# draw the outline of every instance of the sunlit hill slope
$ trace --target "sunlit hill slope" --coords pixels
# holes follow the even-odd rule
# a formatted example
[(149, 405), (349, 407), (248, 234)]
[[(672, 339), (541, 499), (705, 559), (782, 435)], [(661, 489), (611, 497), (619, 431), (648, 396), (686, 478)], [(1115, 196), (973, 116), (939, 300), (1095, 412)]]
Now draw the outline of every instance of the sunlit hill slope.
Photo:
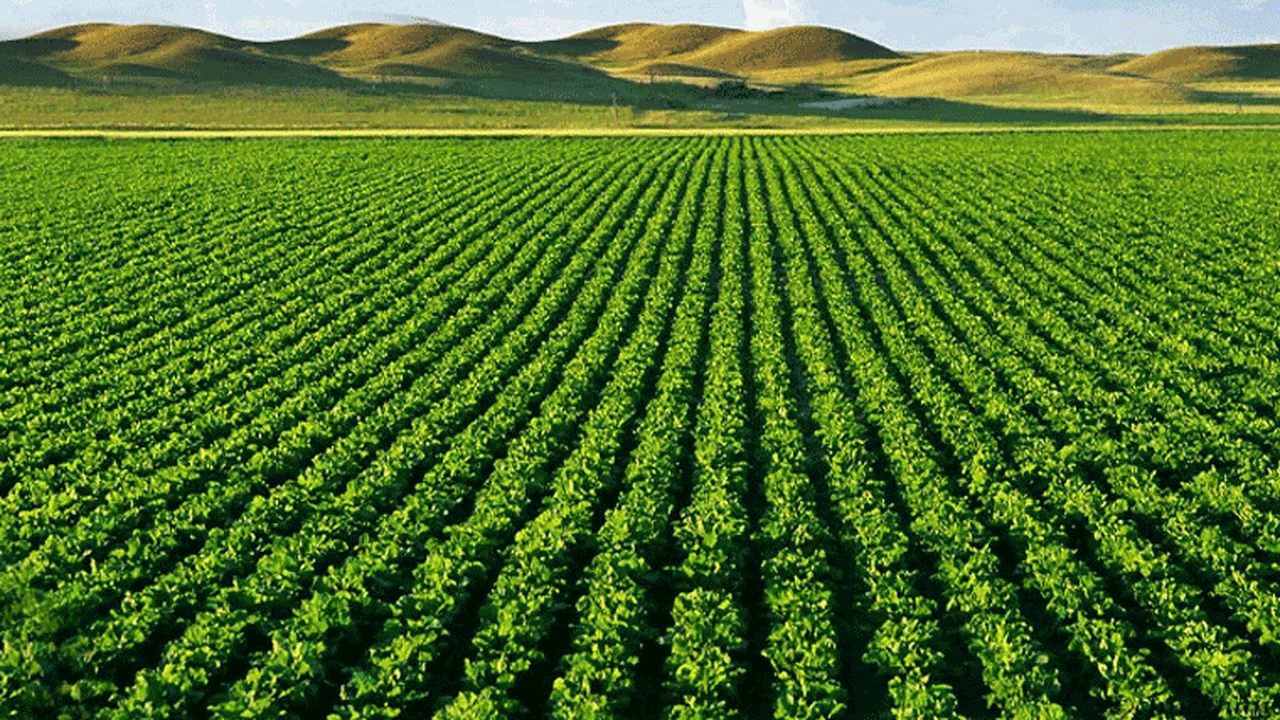
[(64, 27), (0, 43), (0, 86), (67, 86), (111, 84), (361, 87), (380, 82), (435, 83), (446, 91), (453, 81), (509, 88), (543, 88), (548, 98), (560, 87), (598, 87), (602, 93), (658, 77), (706, 83), (728, 78), (774, 84), (818, 84), (836, 91), (894, 97), (1096, 99), (1112, 102), (1178, 103), (1194, 99), (1196, 83), (1280, 80), (1280, 45), (1178, 48), (1147, 55), (1086, 56), (1012, 52), (903, 53), (835, 28), (798, 26), (760, 32), (713, 26), (634, 23), (604, 27), (552, 41), (522, 42), (452, 26), (367, 24), (344, 25), (285, 40), (258, 42), (177, 26), (92, 24)]

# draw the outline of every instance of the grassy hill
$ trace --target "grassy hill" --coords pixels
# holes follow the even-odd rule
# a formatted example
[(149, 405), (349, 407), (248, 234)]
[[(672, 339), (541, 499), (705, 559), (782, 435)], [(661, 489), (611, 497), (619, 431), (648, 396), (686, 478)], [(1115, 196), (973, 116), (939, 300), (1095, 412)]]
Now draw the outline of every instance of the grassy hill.
[(305, 85), (341, 85), (345, 80), (333, 70), (314, 64), (277, 57), (265, 52), (254, 43), (189, 28), (154, 25), (125, 26), (106, 24), (85, 24), (55, 29), (26, 38), (0, 43), (0, 57), (23, 58), (40, 64), (67, 77), (94, 78), (144, 79), (232, 84)]
[(570, 57), (627, 73), (642, 74), (656, 62), (685, 67), (687, 75), (695, 75), (687, 69), (731, 76), (749, 76), (775, 70), (802, 68), (833, 62), (851, 62), (870, 59), (903, 58), (900, 54), (866, 39), (836, 29), (807, 26), (797, 26), (757, 32), (703, 25), (624, 24), (600, 28), (560, 40), (532, 45), (539, 52)]
[(341, 26), (290, 39), (270, 42), (246, 41), (190, 28), (150, 25), (85, 24), (56, 29), (25, 38), (0, 43), (0, 84), (66, 84), (78, 78), (85, 81), (119, 80), (233, 84), (269, 84), (285, 86), (340, 86), (372, 76), (513, 79), (552, 83), (565, 78), (608, 78), (604, 72), (583, 63), (539, 54), (518, 42), (448, 26), (363, 24)]
[(328, 29), (277, 45), (272, 51), (351, 73), (370, 75), (512, 78), (546, 79), (546, 75), (559, 73), (580, 74), (589, 69), (577, 64), (535, 54), (521, 48), (512, 41), (460, 28), (430, 25), (358, 24)]
[[(1167, 107), (1202, 113), (1280, 113), (1280, 45), (1175, 49), (1148, 55), (1058, 55), (1024, 52), (900, 52), (838, 29), (802, 25), (760, 32), (704, 25), (635, 23), (607, 26), (552, 41), (524, 42), (445, 25), (351, 24), (278, 41), (249, 41), (180, 26), (95, 24), (64, 27), (0, 43), (0, 90), (48, 88), (85, 94), (133, 93), (134, 101), (158, 105), (157, 92), (196, 94), (211, 89), (257, 88), (263, 92), (324, 89), (358, 98), (447, 96), (499, 101), (578, 104), (586, 109), (613, 104), (615, 95), (647, 121), (685, 122), (679, 114), (706, 122), (750, 122), (749, 116), (889, 117), (893, 106), (899, 118), (982, 117), (988, 108), (1032, 110), (1017, 116), (1017, 123), (1047, 109), (1095, 119), (1099, 114), (1168, 113)], [(343, 124), (372, 113), (385, 115), (391, 106), (352, 98), (323, 105), (334, 110), (316, 111), (318, 122)], [(268, 112), (262, 95), (246, 106), (229, 108), (226, 115), (249, 125)], [(751, 86), (740, 93), (712, 91), (710, 87), (727, 80)], [(884, 102), (847, 102), (849, 94), (883, 96)], [(93, 115), (93, 102), (78, 104), (80, 117)], [(611, 123), (618, 122), (616, 110), (602, 111)], [(930, 98), (929, 104), (894, 100)], [(514, 117), (539, 112), (511, 110)], [(5, 106), (11, 117), (18, 104)], [(37, 99), (25, 107), (43, 107)]]
[(723, 38), (685, 55), (683, 60), (690, 64), (746, 75), (756, 72), (818, 65), (835, 61), (902, 58), (900, 54), (866, 39), (837, 30), (822, 27), (796, 26), (755, 33), (749, 33)]
[(1223, 47), (1187, 47), (1168, 50), (1141, 57), (1114, 67), (1115, 71), (1182, 83), (1230, 79), (1235, 80), (1280, 80), (1280, 45), (1266, 45)]
[(1187, 96), (1182, 84), (1206, 81), (1280, 79), (1280, 45), (1178, 48), (1143, 56), (1091, 56), (1004, 52), (977, 52), (902, 54), (859, 36), (824, 27), (796, 26), (761, 32), (694, 24), (664, 25), (637, 23), (607, 26), (558, 40), (525, 43), (452, 26), (365, 24), (346, 25), (276, 42), (251, 42), (182, 26), (94, 24), (64, 27), (0, 44), (0, 85), (69, 84), (77, 79), (126, 78), (233, 84), (333, 85), (358, 76), (518, 79), (534, 82), (605, 77), (604, 73), (678, 75), (710, 78), (741, 77), (778, 82), (844, 81), (864, 92), (887, 95), (955, 98), (1012, 95), (1078, 96), (1083, 94), (1173, 101)]
[(753, 34), (739, 29), (690, 24), (662, 25), (643, 23), (632, 23), (604, 27), (571, 36), (562, 40), (530, 44), (531, 49), (551, 55), (563, 55), (608, 66), (626, 66), (658, 60), (677, 62), (676, 58), (705, 48), (725, 38)]
[(856, 85), (861, 91), (876, 95), (963, 98), (1010, 96), (1052, 98), (1070, 97), (1172, 102), (1186, 100), (1191, 96), (1191, 90), (1152, 79), (1118, 74), (1109, 69), (1106, 57), (1007, 52), (958, 52), (926, 57), (865, 76)]
[(149, 25), (86, 24), (56, 29), (23, 39), (0, 43), (0, 57), (25, 61), (4, 75), (38, 76), (27, 64), (34, 62), (72, 76), (157, 78), (203, 82), (268, 82), (274, 74), (280, 85), (338, 82), (340, 75), (388, 75), (418, 77), (524, 78), (534, 82), (558, 80), (563, 76), (602, 76), (605, 69), (627, 68), (642, 72), (655, 62), (682, 67), (687, 75), (734, 76), (826, 62), (902, 56), (869, 40), (828, 28), (798, 27), (762, 32), (698, 25), (633, 24), (609, 26), (556, 41), (525, 43), (451, 26), (363, 24), (339, 26), (291, 39), (272, 42), (245, 41), (189, 28)]

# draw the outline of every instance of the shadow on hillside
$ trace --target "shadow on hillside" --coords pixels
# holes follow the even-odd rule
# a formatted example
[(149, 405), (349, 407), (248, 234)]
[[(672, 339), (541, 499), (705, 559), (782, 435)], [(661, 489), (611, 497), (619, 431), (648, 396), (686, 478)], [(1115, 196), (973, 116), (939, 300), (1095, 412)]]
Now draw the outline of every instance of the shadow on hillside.
[[(462, 76), (453, 71), (391, 62), (355, 78), (315, 64), (290, 61), (270, 53), (218, 48), (193, 49), (180, 70), (165, 70), (122, 63), (104, 68), (101, 76), (78, 78), (34, 60), (0, 54), (0, 85), (74, 87), (81, 93), (133, 97), (220, 94), (241, 85), (257, 92), (326, 89), (357, 96), (382, 97), (377, 106), (395, 110), (395, 98), (454, 97), (478, 100), (570, 104), (599, 110), (599, 125), (610, 125), (615, 94), (622, 124), (643, 127), (793, 128), (867, 125), (1004, 126), (1057, 126), (1085, 124), (1157, 125), (1194, 122), (1266, 122), (1272, 117), (1247, 113), (1246, 107), (1280, 106), (1280, 98), (1245, 92), (1201, 92), (1207, 101), (1241, 106), (1243, 112), (1201, 117), (1178, 113), (1171, 107), (1165, 115), (1090, 112), (1081, 110), (1003, 107), (935, 98), (911, 98), (885, 104), (837, 109), (813, 106), (809, 103), (847, 98), (817, 86), (794, 85), (775, 89), (753, 89), (741, 96), (726, 96), (715, 88), (677, 82), (650, 83), (611, 76), (598, 69), (553, 60), (494, 48), (479, 48), (475, 58), (495, 62), (493, 74)], [(430, 125), (429, 109), (421, 121)], [(513, 109), (515, 115), (525, 116), (526, 110)], [(319, 42), (311, 50), (324, 53)]]
[[(613, 79), (610, 75), (601, 69), (587, 65), (529, 53), (488, 46), (482, 46), (469, 51), (481, 63), (480, 68), (488, 67), (495, 70), (495, 74), (530, 84), (536, 84), (540, 81), (554, 84), (558, 76), (566, 75), (588, 77), (599, 82), (606, 82)], [(532, 78), (535, 82), (529, 83)]]
[(196, 80), (262, 86), (292, 86), (342, 88), (354, 89), (364, 84), (341, 75), (334, 70), (317, 65), (295, 62), (267, 55), (218, 47), (198, 48), (190, 54), (183, 69), (184, 74)]
[(66, 73), (41, 63), (18, 57), (0, 54), (0, 84), (18, 87), (40, 87), (63, 88), (79, 86), (81, 82), (76, 78)]
[(620, 43), (616, 40), (600, 38), (568, 38), (564, 39), (540, 42), (523, 43), (523, 45), (541, 54), (577, 58), (605, 52), (617, 47)]
[(644, 66), (631, 73), (632, 75), (667, 78), (689, 78), (719, 80), (743, 80), (742, 76), (718, 70), (683, 64), (666, 62), (655, 62)]
[(135, 63), (121, 62), (109, 64), (96, 70), (99, 75), (120, 78), (136, 77), (141, 78), (157, 78), (177, 80), (185, 79), (181, 73), (168, 69)]
[(1230, 74), (1233, 80), (1269, 80), (1280, 79), (1280, 45), (1267, 46), (1256, 46), (1234, 49), (1237, 59), (1237, 65)]
[(612, 105), (615, 92), (620, 106), (631, 111), (631, 117), (640, 124), (660, 121), (662, 113), (675, 127), (694, 123), (741, 124), (762, 127), (771, 122), (780, 127), (789, 124), (785, 118), (795, 118), (794, 125), (806, 124), (805, 118), (821, 118), (913, 123), (1017, 125), (1097, 123), (1120, 119), (1103, 113), (1065, 109), (1006, 108), (952, 100), (918, 98), (894, 104), (841, 109), (814, 107), (807, 104), (846, 97), (816, 86), (796, 85), (779, 92), (750, 92), (746, 98), (726, 97), (713, 88), (678, 82), (645, 82), (610, 76), (594, 69), (576, 76), (561, 75), (544, 83), (529, 83), (527, 78), (449, 78), (446, 73), (435, 71), (424, 73), (423, 82), (412, 82), (405, 78), (387, 78), (376, 86), (379, 94), (457, 96), (496, 100), (570, 103), (605, 108)]
[(1235, 91), (1229, 90), (1215, 91), (1201, 90), (1194, 93), (1193, 98), (1199, 102), (1254, 107), (1275, 107), (1280, 106), (1280, 95), (1259, 93), (1242, 90)]
[(55, 38), (23, 38), (14, 40), (0, 41), (0, 56), (6, 56), (29, 58), (36, 58), (71, 50), (78, 46), (78, 42), (71, 40)]
[(44, 63), (19, 57), (0, 55), (0, 86), (79, 88), (84, 92), (99, 94), (108, 88), (120, 94), (197, 94), (209, 87), (243, 86), (256, 88), (362, 90), (368, 83), (347, 77), (333, 70), (316, 65), (293, 62), (256, 52), (213, 47), (188, 49), (171, 68), (130, 62), (115, 62), (98, 67), (87, 73), (73, 75)]
[(277, 41), (257, 42), (251, 46), (267, 54), (284, 57), (304, 57), (309, 58), (339, 51), (349, 47), (352, 43), (348, 40), (337, 38), (311, 38), (304, 37)]
[(675, 83), (651, 84), (607, 77), (603, 78), (583, 77), (576, 83), (569, 82), (541, 85), (515, 80), (490, 80), (460, 79), (431, 85), (406, 82), (383, 82), (376, 87), (379, 94), (458, 96), (494, 100), (570, 103), (606, 109), (613, 104), (612, 93), (617, 92), (619, 105), (629, 110), (634, 121), (641, 125), (668, 120), (676, 127), (709, 122), (716, 126), (787, 127), (789, 117), (798, 125), (805, 125), (805, 118), (967, 125), (1064, 125), (1115, 121), (1121, 118), (1101, 113), (1060, 109), (1030, 109), (997, 107), (949, 100), (922, 98), (900, 104), (837, 110), (806, 106), (806, 102), (833, 97), (831, 93), (811, 88), (797, 87), (771, 98), (729, 99), (715, 96), (710, 89)]
[(840, 109), (809, 107), (802, 103), (772, 101), (745, 101), (732, 109), (739, 113), (810, 116), (865, 120), (917, 122), (932, 122), (948, 124), (980, 124), (1019, 125), (1093, 123), (1104, 122), (1113, 118), (1108, 115), (1094, 112), (1063, 109), (1012, 108), (933, 98), (916, 98), (891, 104)]
[(364, 74), (373, 80), (374, 84), (380, 87), (398, 88), (402, 85), (413, 85), (408, 79), (433, 80), (462, 80), (465, 76), (453, 71), (416, 64), (391, 62), (376, 65), (367, 69)]
[(497, 100), (568, 103), (602, 107), (612, 105), (612, 93), (618, 93), (620, 105), (630, 105), (628, 93), (634, 84), (607, 76), (597, 77), (589, 75), (562, 77), (552, 83), (538, 84), (516, 77), (461, 77), (446, 71), (422, 69), (422, 74), (412, 79), (404, 76), (386, 77), (375, 85), (367, 85), (362, 89), (362, 93), (395, 96), (450, 96)]

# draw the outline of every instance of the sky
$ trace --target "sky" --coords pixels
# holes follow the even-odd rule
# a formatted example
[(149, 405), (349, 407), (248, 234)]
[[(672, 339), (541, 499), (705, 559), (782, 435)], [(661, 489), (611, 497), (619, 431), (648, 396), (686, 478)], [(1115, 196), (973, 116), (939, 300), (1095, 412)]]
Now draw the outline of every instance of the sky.
[(466, 0), (98, 0), (0, 0), (0, 37), (19, 37), (49, 28), (84, 22), (165, 23), (197, 27), (245, 39), (280, 39), (349, 22), (412, 22), (423, 19), (457, 25), (518, 40), (547, 40), (618, 22), (699, 23), (756, 30), (795, 24), (825, 25), (855, 33), (897, 50), (1007, 49), (1065, 53), (1151, 52), (1179, 46), (1280, 43), (1280, 0)]

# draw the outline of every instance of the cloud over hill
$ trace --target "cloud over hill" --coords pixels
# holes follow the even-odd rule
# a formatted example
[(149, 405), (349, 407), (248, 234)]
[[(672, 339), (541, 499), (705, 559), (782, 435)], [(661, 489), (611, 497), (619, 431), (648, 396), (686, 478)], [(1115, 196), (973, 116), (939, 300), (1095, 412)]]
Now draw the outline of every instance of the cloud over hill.
[(743, 0), (743, 10), (745, 18), (744, 27), (748, 30), (765, 30), (799, 24), (805, 21), (803, 0)]

